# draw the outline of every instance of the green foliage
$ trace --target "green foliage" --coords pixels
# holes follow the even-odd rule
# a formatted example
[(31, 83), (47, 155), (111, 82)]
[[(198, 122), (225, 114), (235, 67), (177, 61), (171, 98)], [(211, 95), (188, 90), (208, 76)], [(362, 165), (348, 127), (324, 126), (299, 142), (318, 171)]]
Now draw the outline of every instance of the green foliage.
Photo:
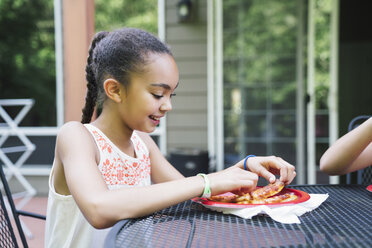
[(316, 105), (317, 109), (327, 109), (327, 105), (328, 92), (330, 80), (329, 76), (330, 66), (330, 44), (331, 40), (330, 27), (330, 21), (331, 7), (332, 1), (328, 0), (316, 0), (315, 3), (315, 9), (316, 7), (315, 16), (316, 35), (315, 40), (315, 85)]
[(119, 28), (124, 27), (132, 27), (144, 29), (157, 35), (157, 1), (151, 0), (95, 0), (95, 20), (96, 30), (99, 31), (105, 30), (108, 31)]
[(23, 123), (30, 126), (55, 125), (56, 114), (55, 111), (55, 69), (53, 7), (53, 1), (47, 0), (0, 0), (0, 98), (31, 98), (35, 99), (35, 105)]

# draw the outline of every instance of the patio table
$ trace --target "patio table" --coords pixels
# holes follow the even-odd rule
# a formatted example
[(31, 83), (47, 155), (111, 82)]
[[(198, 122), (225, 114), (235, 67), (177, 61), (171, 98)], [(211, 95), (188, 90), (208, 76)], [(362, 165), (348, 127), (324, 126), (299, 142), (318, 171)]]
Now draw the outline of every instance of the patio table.
[(318, 208), (299, 217), (302, 224), (284, 224), (274, 221), (270, 217), (261, 215), (248, 219), (244, 219), (233, 215), (229, 215), (210, 210), (192, 201), (187, 201), (167, 208), (145, 217), (133, 219), (126, 219), (118, 222), (110, 231), (105, 241), (105, 247), (233, 247), (372, 247), (372, 192), (368, 191), (364, 185), (304, 185), (302, 186), (289, 186), (289, 188), (299, 189), (308, 193), (321, 194), (329, 193), (329, 197)]

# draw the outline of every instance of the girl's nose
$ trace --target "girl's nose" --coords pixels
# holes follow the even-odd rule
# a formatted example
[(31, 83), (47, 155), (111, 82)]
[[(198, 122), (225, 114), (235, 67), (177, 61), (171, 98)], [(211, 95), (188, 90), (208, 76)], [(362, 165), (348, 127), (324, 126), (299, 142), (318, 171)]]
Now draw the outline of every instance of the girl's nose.
[(171, 111), (169, 110), (173, 110), (172, 109), (171, 99), (170, 98), (167, 98), (162, 104), (160, 107), (160, 110), (166, 112)]

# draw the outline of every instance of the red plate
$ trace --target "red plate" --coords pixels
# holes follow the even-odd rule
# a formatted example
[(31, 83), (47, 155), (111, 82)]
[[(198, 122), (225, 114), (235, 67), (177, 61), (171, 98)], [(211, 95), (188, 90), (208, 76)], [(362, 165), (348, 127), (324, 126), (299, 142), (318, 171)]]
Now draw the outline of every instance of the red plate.
[(372, 185), (369, 185), (369, 187), (368, 185), (366, 189), (371, 192), (372, 192)]
[[(291, 205), (301, 203), (306, 201), (310, 199), (310, 195), (304, 191), (293, 189), (287, 188), (285, 188), (278, 194), (293, 193), (299, 197), (293, 201), (277, 203), (257, 204), (245, 204), (229, 203), (212, 201), (205, 198), (195, 198), (191, 200), (198, 203), (199, 203), (207, 207), (220, 208), (240, 208), (255, 207), (261, 205), (265, 205), (275, 207), (277, 207), (285, 205)], [(233, 194), (229, 192), (227, 193), (224, 194)]]

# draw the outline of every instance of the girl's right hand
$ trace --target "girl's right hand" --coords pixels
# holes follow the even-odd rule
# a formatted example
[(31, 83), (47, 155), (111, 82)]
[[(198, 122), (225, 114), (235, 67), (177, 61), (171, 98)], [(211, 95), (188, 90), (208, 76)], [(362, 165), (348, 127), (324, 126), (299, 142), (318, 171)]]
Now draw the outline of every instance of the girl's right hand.
[(208, 177), (210, 182), (211, 194), (215, 195), (227, 192), (249, 192), (255, 189), (257, 184), (258, 179), (258, 175), (254, 173), (240, 168), (236, 166), (232, 166), (224, 170), (214, 173), (208, 174)]
[(259, 176), (267, 179), (270, 183), (274, 183), (276, 178), (275, 175), (280, 175), (280, 180), (286, 184), (290, 184), (295, 177), (296, 176), (295, 167), (282, 159), (274, 156), (265, 156), (261, 157), (251, 157), (246, 162), (246, 166), (249, 171), (244, 169), (244, 159), (238, 162), (237, 164), (219, 172), (213, 173), (208, 175), (210, 182), (211, 191), (212, 195), (221, 194), (221, 193), (230, 192), (241, 194), (253, 191), (256, 187)]

